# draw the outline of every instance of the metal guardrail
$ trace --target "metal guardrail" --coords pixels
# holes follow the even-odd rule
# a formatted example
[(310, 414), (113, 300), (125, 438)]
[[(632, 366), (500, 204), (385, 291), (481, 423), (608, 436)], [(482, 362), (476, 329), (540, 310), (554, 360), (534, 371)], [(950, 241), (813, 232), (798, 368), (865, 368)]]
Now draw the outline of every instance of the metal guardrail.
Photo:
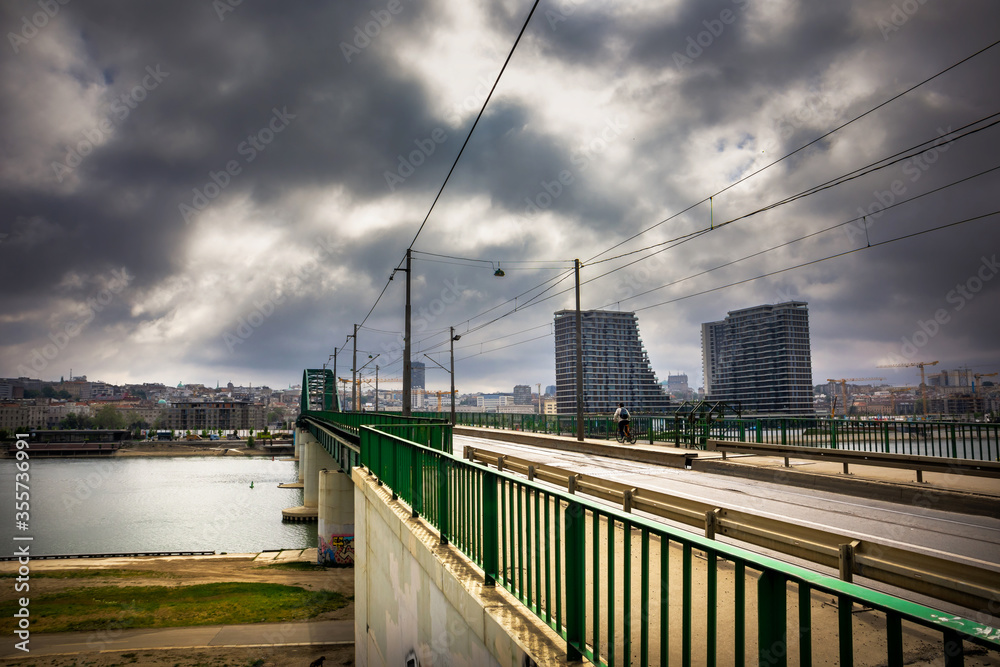
[(917, 474), (917, 481), (922, 482), (922, 472), (931, 472), (972, 475), (996, 478), (1000, 478), (1000, 462), (968, 460), (926, 456), (805, 447), (764, 444), (745, 442), (709, 439), (706, 446), (709, 451), (721, 451), (725, 460), (728, 452), (743, 453), (784, 458), (785, 467), (789, 467), (789, 458), (804, 458), (843, 463), (843, 474), (848, 474), (850, 465), (864, 465), (915, 470)]
[(340, 466), (343, 471), (349, 473), (352, 468), (360, 464), (360, 448), (357, 434), (344, 428), (333, 425), (329, 421), (314, 417), (306, 416), (301, 417), (301, 422), (310, 433), (319, 441), (321, 445)]
[(817, 646), (811, 630), (819, 626), (838, 628), (839, 665), (850, 666), (854, 660), (854, 604), (862, 604), (881, 616), (888, 665), (904, 664), (904, 623), (917, 626), (937, 636), (947, 665), (960, 664), (968, 642), (1000, 653), (1000, 631), (960, 618), (684, 531), (447, 454), (404, 437), (403, 429), (390, 433), (366, 425), (360, 428), (362, 465), (438, 532), (442, 542), (452, 543), (483, 570), (485, 583), (504, 587), (566, 640), (569, 661), (585, 656), (596, 664), (632, 664), (634, 653), (640, 663), (716, 664), (722, 627), (726, 646), (733, 646), (735, 664), (746, 664), (749, 653), (756, 652), (758, 664), (782, 665), (797, 652), (800, 664), (811, 664), (813, 656), (829, 656), (832, 646)]
[[(672, 444), (679, 447), (704, 448), (709, 439), (729, 440), (823, 448), (994, 461), (1000, 459), (1000, 424), (957, 422), (901, 422), (885, 420), (848, 420), (819, 417), (790, 417), (724, 418), (711, 421), (692, 420), (686, 415), (650, 415), (632, 414), (632, 428), (640, 442)], [(576, 433), (576, 417), (571, 415), (546, 415), (511, 413), (476, 413), (460, 412), (456, 414), (457, 425), (527, 431), (538, 433), (572, 435)], [(617, 428), (608, 414), (585, 416), (585, 437), (599, 439), (613, 439)], [(429, 417), (438, 413), (420, 413)]]
[(570, 494), (583, 493), (621, 506), (623, 512), (641, 511), (703, 530), (708, 539), (723, 535), (739, 541), (837, 569), (842, 580), (849, 582), (857, 575), (972, 609), (988, 608), (1000, 594), (1000, 572), (970, 559), (955, 561), (870, 542), (865, 542), (850, 536), (812, 528), (621, 483), (466, 445), (463, 454), (465, 459), (563, 487)]

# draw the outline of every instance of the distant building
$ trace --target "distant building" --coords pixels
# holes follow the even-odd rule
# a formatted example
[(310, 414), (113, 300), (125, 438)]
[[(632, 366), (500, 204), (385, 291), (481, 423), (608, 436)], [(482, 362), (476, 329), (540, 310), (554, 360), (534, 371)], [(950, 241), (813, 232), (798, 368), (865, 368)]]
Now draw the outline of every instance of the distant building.
[[(669, 399), (662, 386), (658, 384), (639, 334), (636, 315), (631, 312), (593, 310), (582, 312), (583, 374), (583, 408), (586, 413), (612, 412), (619, 402), (625, 402), (631, 411), (661, 413), (669, 409)], [(575, 414), (577, 407), (576, 368), (576, 313), (573, 309), (555, 312), (555, 352), (558, 414)]]
[(513, 405), (532, 405), (532, 391), (530, 385), (516, 385), (513, 389)]
[(544, 398), (543, 401), (543, 414), (549, 415), (553, 415), (558, 414), (557, 409), (557, 398)]
[(972, 369), (956, 369), (954, 370), (946, 370), (931, 374), (926, 375), (926, 383), (928, 387), (934, 387), (938, 388), (945, 393), (970, 392), (976, 382)]
[(688, 384), (688, 377), (686, 374), (668, 375), (667, 382), (667, 389), (670, 394), (676, 396), (686, 396), (690, 390)]
[(411, 363), (411, 389), (425, 389), (425, 371), (426, 373), (425, 363), (416, 361)]
[(719, 374), (719, 356), (725, 329), (725, 321), (718, 321), (702, 324), (702, 339), (704, 396), (711, 396), (713, 392), (712, 382)]
[(550, 386), (546, 386), (545, 392), (547, 396), (552, 396), (552, 397), (556, 396), (557, 389), (556, 385), (548, 385)]
[(495, 410), (501, 407), (506, 407), (513, 404), (512, 397), (505, 394), (488, 394), (486, 395), (480, 395), (476, 397), (477, 401), (477, 407), (481, 409), (490, 410)]
[(810, 414), (814, 413), (810, 342), (807, 303), (794, 301), (775, 305), (763, 305), (729, 312), (725, 320), (702, 324), (703, 359), (706, 395), (709, 400), (726, 402), (759, 413)]
[(266, 424), (265, 405), (234, 401), (220, 402), (204, 402), (175, 402), (172, 407), (166, 410), (166, 428), (183, 431), (217, 430), (230, 431), (246, 429), (263, 429)]

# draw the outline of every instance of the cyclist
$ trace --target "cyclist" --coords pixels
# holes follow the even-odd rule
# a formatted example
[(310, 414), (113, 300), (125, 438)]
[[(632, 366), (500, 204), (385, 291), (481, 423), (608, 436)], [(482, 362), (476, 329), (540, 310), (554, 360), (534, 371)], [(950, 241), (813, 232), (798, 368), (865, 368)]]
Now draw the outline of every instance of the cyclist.
[(623, 402), (620, 402), (618, 407), (615, 412), (613, 417), (618, 426), (618, 439), (620, 443), (630, 438), (631, 435), (629, 427), (630, 416), (628, 411), (625, 407)]

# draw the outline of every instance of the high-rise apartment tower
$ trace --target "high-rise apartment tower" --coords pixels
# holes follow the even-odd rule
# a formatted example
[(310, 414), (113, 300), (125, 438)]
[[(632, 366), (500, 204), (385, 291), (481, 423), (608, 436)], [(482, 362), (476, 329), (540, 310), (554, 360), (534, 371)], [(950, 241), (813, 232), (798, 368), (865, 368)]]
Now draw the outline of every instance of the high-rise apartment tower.
[(806, 303), (793, 301), (774, 305), (763, 305), (729, 312), (725, 320), (702, 324), (703, 369), (706, 395), (710, 400), (726, 402), (747, 412), (810, 415), (814, 413), (808, 311)]
[[(611, 413), (623, 401), (632, 412), (663, 413), (669, 408), (669, 399), (652, 370), (648, 356), (640, 338), (635, 313), (592, 310), (593, 311), (582, 311), (583, 373), (583, 400), (585, 413)], [(576, 310), (563, 310), (555, 313), (555, 353), (558, 414), (571, 414), (576, 412)]]

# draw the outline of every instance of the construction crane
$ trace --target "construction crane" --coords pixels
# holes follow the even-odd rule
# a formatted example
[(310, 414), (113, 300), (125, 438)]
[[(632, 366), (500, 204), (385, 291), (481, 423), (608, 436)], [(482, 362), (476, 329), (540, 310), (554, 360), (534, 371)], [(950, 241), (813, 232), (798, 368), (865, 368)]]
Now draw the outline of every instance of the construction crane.
[(974, 373), (973, 394), (974, 396), (978, 395), (980, 387), (979, 379), (983, 377), (990, 377), (997, 376), (999, 372), (994, 372), (992, 373)]
[[(867, 378), (857, 378), (835, 379), (829, 379), (826, 381), (833, 383), (840, 383), (843, 403), (843, 409), (845, 417), (849, 415), (849, 408), (847, 404), (846, 382), (875, 381), (881, 381), (885, 379), (881, 377), (871, 377)], [(835, 409), (835, 402), (831, 406), (831, 419), (834, 415)]]
[(926, 395), (925, 372), (924, 370), (925, 366), (932, 366), (938, 364), (938, 360), (930, 362), (912, 362), (896, 364), (879, 365), (878, 368), (892, 368), (919, 367), (921, 375), (921, 381), (920, 386), (922, 407), (924, 416), (926, 417), (928, 410)]

